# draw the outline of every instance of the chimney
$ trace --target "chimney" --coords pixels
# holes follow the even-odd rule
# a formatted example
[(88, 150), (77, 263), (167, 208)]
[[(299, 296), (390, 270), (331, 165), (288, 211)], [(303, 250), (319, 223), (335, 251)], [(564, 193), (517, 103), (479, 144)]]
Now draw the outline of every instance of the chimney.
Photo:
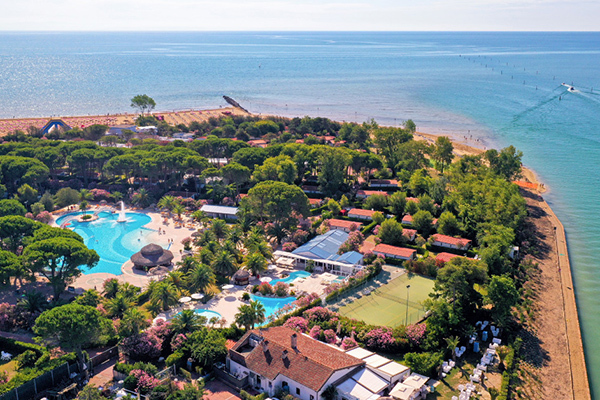
[(297, 334), (295, 333), (291, 335), (291, 345), (292, 349), (296, 350), (297, 348)]
[(268, 342), (267, 340), (263, 340), (262, 343), (263, 351), (264, 353), (268, 352)]
[(281, 356), (282, 360), (286, 360), (288, 357), (287, 358), (288, 353), (287, 350), (283, 350), (283, 351)]

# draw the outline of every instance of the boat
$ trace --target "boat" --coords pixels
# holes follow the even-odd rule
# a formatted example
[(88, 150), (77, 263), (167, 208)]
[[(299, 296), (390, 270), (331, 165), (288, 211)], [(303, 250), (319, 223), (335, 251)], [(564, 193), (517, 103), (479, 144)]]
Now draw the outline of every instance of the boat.
[(563, 86), (567, 87), (569, 92), (575, 92), (575, 88), (571, 85), (569, 85), (563, 82), (562, 85)]

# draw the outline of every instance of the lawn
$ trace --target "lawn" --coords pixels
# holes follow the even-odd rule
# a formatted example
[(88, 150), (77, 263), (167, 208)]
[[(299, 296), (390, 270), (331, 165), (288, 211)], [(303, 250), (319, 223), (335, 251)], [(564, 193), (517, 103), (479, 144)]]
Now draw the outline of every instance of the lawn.
[[(380, 287), (369, 295), (366, 295), (339, 309), (340, 314), (347, 317), (364, 321), (369, 324), (394, 327), (406, 323), (410, 324), (416, 322), (422, 318), (426, 311), (422, 304), (433, 288), (434, 280), (410, 273), (406, 273), (392, 280), (388, 283)], [(411, 289), (406, 289), (409, 284)]]
[(9, 361), (0, 361), (0, 372), (7, 372), (8, 376), (8, 380), (10, 380), (17, 373), (16, 369), (17, 367), (16, 362), (14, 357)]

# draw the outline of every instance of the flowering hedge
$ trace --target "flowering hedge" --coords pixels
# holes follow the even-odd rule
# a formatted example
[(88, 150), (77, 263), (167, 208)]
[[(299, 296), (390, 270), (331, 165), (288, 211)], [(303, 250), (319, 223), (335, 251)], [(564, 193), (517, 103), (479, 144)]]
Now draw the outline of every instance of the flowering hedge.
[(342, 342), (342, 346), (341, 346), (343, 350), (349, 350), (359, 346), (358, 345), (358, 344), (355, 339), (354, 339), (350, 337), (345, 337)]
[(187, 339), (186, 335), (182, 334), (177, 334), (179, 335), (175, 335), (171, 341), (171, 348), (173, 352), (177, 351), (179, 349), (184, 345), (187, 340)]
[(273, 294), (273, 287), (267, 282), (262, 282), (258, 287), (258, 291), (263, 295), (268, 295)]
[(336, 343), (337, 339), (337, 337), (335, 333), (332, 329), (328, 329), (323, 332), (324, 337), (326, 342), (330, 344), (332, 344)]
[(130, 375), (137, 379), (137, 388), (140, 393), (144, 394), (149, 392), (161, 383), (159, 380), (153, 376), (142, 370), (137, 369), (131, 371)]
[(320, 339), (321, 331), (321, 327), (318, 325), (314, 325), (311, 329), (309, 335), (312, 338), (318, 340)]
[(393, 332), (390, 328), (386, 327), (378, 327), (373, 329), (365, 334), (363, 339), (366, 346), (372, 349), (377, 350), (392, 350), (396, 344), (396, 340), (393, 336)]
[(283, 251), (287, 252), (291, 252), (295, 250), (298, 246), (296, 243), (291, 242), (287, 242), (283, 244), (282, 249)]
[(298, 332), (305, 333), (308, 329), (308, 323), (305, 318), (301, 317), (291, 317), (285, 322), (283, 326), (287, 327), (294, 330)]
[(308, 321), (313, 322), (321, 322), (329, 320), (332, 316), (337, 314), (333, 312), (322, 306), (318, 306), (305, 311), (303, 315)]
[(426, 326), (425, 322), (420, 324), (414, 324), (406, 326), (406, 334), (408, 339), (411, 344), (416, 345), (421, 345), (426, 333)]
[(276, 296), (280, 297), (284, 297), (288, 296), (288, 289), (289, 285), (284, 282), (279, 281), (281, 282), (277, 282), (274, 288), (274, 292)]

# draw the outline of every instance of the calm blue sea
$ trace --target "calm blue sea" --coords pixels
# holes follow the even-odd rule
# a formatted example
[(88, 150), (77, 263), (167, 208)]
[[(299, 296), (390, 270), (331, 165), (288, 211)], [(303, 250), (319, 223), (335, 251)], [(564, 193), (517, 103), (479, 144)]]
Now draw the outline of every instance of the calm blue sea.
[[(391, 126), (411, 117), (421, 130), (469, 139), (471, 144), (500, 147), (513, 144), (525, 152), (524, 160), (551, 189), (546, 196), (567, 229), (590, 377), (594, 393), (600, 393), (600, 288), (600, 178), (600, 33), (252, 33), (0, 33), (0, 117), (97, 114), (129, 111), (129, 98), (143, 92), (155, 98), (159, 109), (209, 108), (225, 104), (220, 96), (227, 94), (253, 112), (295, 116), (300, 115), (323, 116), (349, 121), (363, 121), (371, 118)], [(578, 92), (568, 93), (562, 82), (573, 83)]]

